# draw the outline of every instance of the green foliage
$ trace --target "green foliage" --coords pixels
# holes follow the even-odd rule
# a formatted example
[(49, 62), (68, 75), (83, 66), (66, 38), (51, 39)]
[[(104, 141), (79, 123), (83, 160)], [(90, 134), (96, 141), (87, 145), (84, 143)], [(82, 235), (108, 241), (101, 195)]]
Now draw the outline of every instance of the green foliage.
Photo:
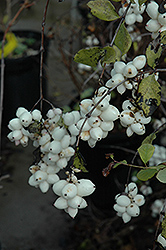
[(138, 2), (140, 6), (148, 0), (138, 0)]
[(116, 55), (115, 56), (115, 61), (120, 61), (121, 57), (121, 52), (119, 48), (115, 45), (112, 46), (114, 50)]
[(154, 152), (155, 148), (153, 145), (149, 144), (143, 144), (138, 148), (138, 152), (142, 160), (145, 164), (149, 161), (152, 156)]
[(165, 215), (163, 220), (162, 221), (162, 230), (161, 234), (165, 239), (166, 237), (166, 215)]
[(160, 84), (156, 81), (155, 76), (156, 75), (152, 74), (143, 79), (140, 83), (138, 88), (138, 92), (137, 96), (136, 103), (141, 110), (143, 110), (144, 114), (146, 117), (151, 116), (160, 104), (161, 93), (161, 89)]
[(132, 42), (132, 40), (129, 33), (126, 28), (124, 24), (125, 23), (122, 23), (115, 39), (115, 43), (114, 41), (115, 44), (120, 50), (122, 54), (123, 55), (127, 53), (131, 46)]
[(142, 143), (143, 144), (152, 144), (153, 140), (157, 139), (156, 138), (156, 133), (152, 133), (144, 139)]
[(165, 183), (166, 183), (166, 166), (165, 165), (160, 165), (161, 168), (163, 166), (164, 168), (160, 170), (156, 176), (156, 177), (160, 182)]
[(92, 1), (89, 1), (87, 5), (91, 9), (91, 13), (98, 18), (105, 21), (111, 21), (115, 20), (119, 18), (119, 16), (116, 12), (114, 7), (111, 3), (110, 1), (106, 0), (96, 0)]
[(78, 63), (80, 63), (88, 65), (92, 67), (96, 67), (99, 61), (101, 60), (101, 63), (108, 63), (115, 62), (116, 58), (116, 54), (115, 50), (111, 47), (108, 46), (103, 48), (97, 47), (88, 48), (79, 50), (74, 57), (74, 61)]
[(147, 62), (150, 67), (155, 68), (158, 63), (158, 59), (159, 59), (162, 53), (162, 49), (163, 50), (160, 44), (157, 50), (155, 50), (153, 45), (154, 44), (150, 43), (146, 50), (146, 52)]
[(166, 42), (166, 31), (165, 31), (161, 33), (160, 33), (158, 37), (151, 42), (146, 50), (146, 52), (147, 62), (150, 67), (154, 68), (158, 65), (159, 59), (162, 53), (165, 48)]
[(113, 168), (115, 168), (121, 165), (126, 164), (128, 163), (126, 162), (128, 161), (124, 160), (122, 161), (121, 161), (117, 163), (114, 164)]
[(88, 171), (85, 166), (86, 166), (86, 163), (83, 157), (79, 151), (79, 147), (77, 147), (75, 152), (73, 164), (73, 167), (82, 171), (83, 172), (88, 172)]
[(145, 168), (147, 169), (140, 170), (137, 174), (137, 178), (142, 181), (146, 181), (152, 178), (158, 171), (157, 169), (151, 169)]

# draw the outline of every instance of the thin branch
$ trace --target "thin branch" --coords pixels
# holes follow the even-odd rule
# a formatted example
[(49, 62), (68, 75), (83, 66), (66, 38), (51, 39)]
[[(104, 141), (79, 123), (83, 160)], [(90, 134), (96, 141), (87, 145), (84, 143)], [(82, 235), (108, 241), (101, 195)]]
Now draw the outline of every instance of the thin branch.
[(119, 30), (121, 25), (125, 19), (125, 17), (129, 8), (130, 8), (131, 2), (130, 2), (127, 7), (125, 11), (122, 16), (118, 26), (116, 30), (113, 38), (109, 46), (112, 47), (114, 42)]
[(46, 17), (47, 12), (49, 3), (49, 0), (47, 0), (45, 7), (43, 19), (42, 24), (41, 40), (41, 47), (40, 52), (41, 50), (40, 66), (40, 98), (41, 102), (40, 103), (40, 108), (42, 112), (43, 98), (43, 68), (44, 52), (44, 32)]

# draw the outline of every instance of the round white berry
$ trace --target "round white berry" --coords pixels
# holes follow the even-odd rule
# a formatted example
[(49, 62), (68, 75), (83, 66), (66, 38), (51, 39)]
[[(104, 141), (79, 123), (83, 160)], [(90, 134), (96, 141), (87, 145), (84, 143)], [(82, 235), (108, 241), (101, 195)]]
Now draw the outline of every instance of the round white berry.
[(137, 204), (133, 203), (131, 203), (127, 208), (126, 210), (129, 215), (133, 217), (135, 217), (139, 216), (140, 212), (140, 210)]
[(125, 192), (130, 195), (130, 196), (135, 197), (138, 191), (137, 185), (133, 182), (129, 183), (125, 189)]
[(60, 153), (62, 149), (61, 142), (57, 141), (55, 141), (55, 140), (51, 142), (49, 147), (49, 151), (54, 154), (59, 154)]
[(16, 112), (16, 116), (19, 117), (20, 117), (20, 115), (26, 111), (27, 112), (29, 111), (23, 107), (19, 107)]
[(159, 22), (156, 20), (151, 19), (146, 23), (145, 28), (150, 32), (155, 32), (159, 30), (161, 26)]
[(127, 64), (124, 68), (123, 74), (128, 78), (132, 78), (138, 74), (136, 73), (138, 73), (136, 68), (132, 63), (128, 63), (130, 64)]
[(118, 73), (123, 74), (123, 70), (126, 65), (125, 63), (121, 61), (118, 61), (114, 63), (114, 68), (117, 74)]
[(157, 238), (157, 242), (159, 242), (165, 249), (166, 245), (166, 241), (165, 237), (162, 236), (162, 234), (159, 234)]
[(68, 112), (62, 115), (62, 116), (64, 123), (68, 126), (69, 126), (73, 124), (75, 120), (75, 118), (72, 112)]
[(134, 197), (133, 201), (139, 206), (142, 206), (145, 202), (144, 196), (140, 194), (138, 194)]
[(122, 218), (124, 222), (125, 223), (129, 222), (131, 220), (131, 216), (126, 212), (122, 214)]
[(127, 25), (133, 25), (136, 21), (136, 16), (133, 12), (132, 14), (127, 14), (125, 18), (125, 21)]
[(83, 198), (77, 195), (73, 198), (68, 200), (68, 205), (73, 208), (79, 208), (82, 202)]
[(136, 57), (135, 57), (132, 63), (133, 63), (133, 64), (137, 69), (141, 69), (145, 66), (146, 62), (146, 56), (145, 55), (141, 55)]
[(42, 117), (41, 111), (36, 109), (34, 110), (33, 110), (31, 114), (34, 121), (35, 120), (40, 121)]
[(135, 116), (133, 112), (131, 111), (126, 110), (125, 112), (125, 110), (121, 112), (120, 117), (120, 122), (121, 120), (122, 124), (129, 125), (133, 123), (135, 119)]
[(139, 135), (143, 135), (145, 132), (145, 126), (139, 123), (133, 123), (132, 125), (131, 123), (131, 128), (133, 131), (134, 132)]
[(83, 196), (87, 196), (93, 193), (94, 192), (96, 187), (95, 186), (90, 180), (86, 179), (81, 179), (76, 183), (77, 189), (77, 194), (82, 197)]
[(120, 206), (127, 207), (131, 202), (128, 196), (124, 195), (120, 195), (116, 200), (117, 204)]
[(60, 209), (66, 209), (68, 206), (67, 200), (65, 198), (61, 197), (59, 197), (55, 202), (53, 205), (57, 208)]
[(31, 124), (32, 120), (32, 116), (30, 112), (26, 111), (22, 113), (19, 118), (20, 118), (21, 124), (25, 127), (27, 127)]
[(100, 126), (101, 120), (100, 121), (99, 117), (95, 117), (91, 116), (93, 117), (88, 118), (88, 122), (90, 126), (95, 128), (96, 127)]
[(103, 133), (102, 129), (99, 127), (93, 127), (95, 128), (91, 128), (90, 131), (90, 135), (94, 140), (98, 140), (98, 141), (102, 139)]
[(10, 121), (8, 127), (10, 130), (20, 130), (22, 127), (22, 125), (19, 118), (15, 118), (11, 120)]
[(72, 183), (68, 183), (67, 186), (66, 184), (62, 190), (62, 196), (66, 199), (70, 199), (74, 198), (77, 194), (77, 189), (76, 185)]
[(63, 187), (69, 183), (65, 180), (60, 180), (54, 184), (52, 188), (54, 193), (57, 195), (61, 196), (62, 192), (62, 189), (65, 188)]
[(126, 207), (122, 206), (120, 206), (117, 204), (116, 203), (113, 207), (115, 211), (122, 213), (124, 213), (126, 211)]
[(104, 110), (100, 116), (102, 120), (107, 122), (112, 121), (114, 121), (119, 118), (119, 111), (115, 106), (111, 105), (109, 105), (107, 109), (105, 111)]
[(57, 141), (59, 141), (63, 138), (66, 133), (66, 129), (63, 127), (59, 127), (59, 126), (55, 128), (52, 134), (52, 138)]
[(147, 6), (146, 11), (149, 16), (153, 19), (157, 19), (158, 13), (159, 13), (158, 10), (159, 5), (154, 1), (151, 1)]

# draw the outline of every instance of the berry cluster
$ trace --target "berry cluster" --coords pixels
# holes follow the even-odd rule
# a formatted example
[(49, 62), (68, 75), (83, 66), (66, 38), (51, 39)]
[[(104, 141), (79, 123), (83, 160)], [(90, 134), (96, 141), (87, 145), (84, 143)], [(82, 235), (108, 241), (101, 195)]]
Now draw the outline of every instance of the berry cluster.
[[(81, 118), (78, 122), (77, 124), (77, 128), (82, 131), (80, 135), (80, 138), (85, 141), (87, 141), (90, 147), (94, 147), (95, 146), (97, 141), (99, 141), (103, 138), (104, 138), (108, 135), (108, 131), (112, 130), (114, 126), (114, 121), (118, 119), (120, 114), (118, 109), (114, 106), (108, 103), (110, 102), (111, 96), (109, 93), (107, 96), (107, 93), (108, 89), (104, 87), (100, 87), (92, 99), (85, 99), (80, 102), (80, 110)], [(88, 118), (85, 116), (91, 111), (92, 111), (90, 117)]]
[(126, 64), (126, 63), (122, 61), (118, 61), (114, 63), (114, 67), (111, 71), (111, 79), (110, 79), (106, 82), (106, 86), (109, 88), (111, 88), (124, 81), (124, 82), (117, 87), (117, 91), (121, 94), (123, 94), (126, 90), (127, 89), (132, 90), (132, 89), (137, 87), (138, 81), (139, 81), (139, 77), (136, 78), (138, 78), (135, 82), (133, 78), (137, 76), (138, 72), (145, 66), (146, 62), (146, 57), (145, 55), (141, 55), (134, 58), (134, 59)]
[[(139, 0), (135, 0), (135, 3), (132, 3), (129, 8), (125, 17), (125, 23), (128, 25), (132, 25), (137, 22), (141, 23), (143, 20), (143, 18), (141, 14), (143, 14), (144, 11), (146, 7), (145, 4), (142, 4), (140, 7), (138, 1)], [(122, 8), (119, 9), (119, 15), (121, 15), (122, 16), (125, 11), (126, 11), (127, 7), (130, 2), (130, 0), (126, 0), (128, 1), (124, 1), (123, 0), (124, 4), (122, 4)]]
[(151, 121), (151, 117), (150, 116), (146, 118), (144, 115), (142, 110), (138, 110), (138, 108), (137, 108), (131, 104), (129, 100), (127, 100), (123, 102), (122, 107), (123, 110), (120, 115), (120, 122), (122, 126), (127, 128), (126, 131), (127, 136), (129, 137), (133, 135), (133, 133), (135, 133), (139, 135), (143, 135), (145, 132), (145, 124), (147, 124)]
[(146, 11), (149, 16), (151, 19), (147, 22), (145, 27), (148, 31), (152, 32), (152, 38), (154, 39), (159, 35), (157, 34), (161, 33), (161, 32), (166, 30), (166, 3), (164, 0), (159, 6), (155, 1), (151, 1), (147, 6)]
[(139, 207), (143, 205), (145, 202), (144, 196), (139, 194), (137, 194), (138, 190), (137, 186), (135, 183), (131, 182), (126, 187), (124, 193), (119, 194), (115, 196), (116, 204), (114, 205), (114, 209), (117, 213), (117, 215), (123, 219), (124, 223), (126, 223), (130, 221), (132, 217), (136, 217), (139, 216), (140, 212), (140, 208)]
[(95, 186), (91, 181), (87, 179), (83, 179), (77, 180), (76, 176), (75, 175), (71, 175), (67, 180), (60, 180), (53, 185), (53, 190), (56, 195), (61, 196), (55, 201), (54, 206), (59, 209), (63, 209), (73, 218), (75, 217), (78, 212), (78, 209), (86, 208), (87, 204), (87, 203), (83, 197), (87, 196), (91, 194), (95, 191)]
[[(40, 160), (30, 167), (29, 170), (32, 174), (29, 179), (29, 184), (35, 187), (39, 187), (42, 192), (46, 193), (51, 185), (58, 183), (57, 185), (59, 188), (59, 183), (71, 183), (71, 178), (66, 180), (61, 180), (57, 174), (60, 170), (65, 168), (71, 158), (75, 154), (75, 150), (73, 147), (76, 141), (76, 137), (79, 133), (79, 129), (78, 129), (76, 124), (80, 121), (80, 114), (78, 111), (74, 111), (63, 114), (61, 109), (57, 108), (50, 109), (46, 114), (47, 118), (45, 120), (42, 116), (40, 111), (36, 109), (31, 112), (27, 111), (25, 108), (19, 107), (16, 113), (17, 118), (15, 118), (10, 121), (8, 126), (11, 131), (8, 135), (8, 138), (17, 145), (21, 144), (24, 147), (28, 145), (28, 141), (29, 139), (33, 141), (33, 146), (38, 150), (39, 148), (39, 154)], [(81, 180), (77, 182), (72, 174), (72, 183), (74, 179), (75, 181), (73, 184), (75, 188), (77, 186), (77, 196), (75, 200), (78, 198), (80, 202), (77, 207), (83, 208), (87, 206), (86, 201), (80, 197), (90, 195), (95, 189), (95, 185), (91, 181), (87, 180)], [(68, 212), (73, 218), (77, 212), (73, 213), (73, 205), (72, 201), (69, 201), (68, 208)], [(54, 193), (56, 193), (55, 186), (53, 186)], [(59, 209), (59, 206), (54, 205)], [(79, 183), (83, 183), (80, 186)], [(91, 185), (94, 188), (90, 188)], [(82, 190), (82, 192), (78, 190)]]

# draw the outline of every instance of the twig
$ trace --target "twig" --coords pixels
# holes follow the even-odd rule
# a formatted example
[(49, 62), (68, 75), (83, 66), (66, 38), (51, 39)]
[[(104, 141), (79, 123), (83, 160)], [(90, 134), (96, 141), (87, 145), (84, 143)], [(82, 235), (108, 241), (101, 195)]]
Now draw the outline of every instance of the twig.
[(41, 46), (40, 53), (41, 51), (40, 66), (40, 102), (41, 100), (40, 104), (40, 108), (42, 112), (43, 100), (43, 68), (44, 52), (44, 32), (46, 17), (47, 12), (49, 3), (49, 0), (47, 0), (44, 11), (44, 14), (42, 24), (41, 40)]
[(130, 8), (131, 2), (130, 2), (127, 7), (125, 11), (122, 16), (118, 26), (116, 30), (113, 38), (109, 46), (112, 47), (114, 42), (119, 30), (121, 25), (125, 19), (125, 17), (129, 8)]

